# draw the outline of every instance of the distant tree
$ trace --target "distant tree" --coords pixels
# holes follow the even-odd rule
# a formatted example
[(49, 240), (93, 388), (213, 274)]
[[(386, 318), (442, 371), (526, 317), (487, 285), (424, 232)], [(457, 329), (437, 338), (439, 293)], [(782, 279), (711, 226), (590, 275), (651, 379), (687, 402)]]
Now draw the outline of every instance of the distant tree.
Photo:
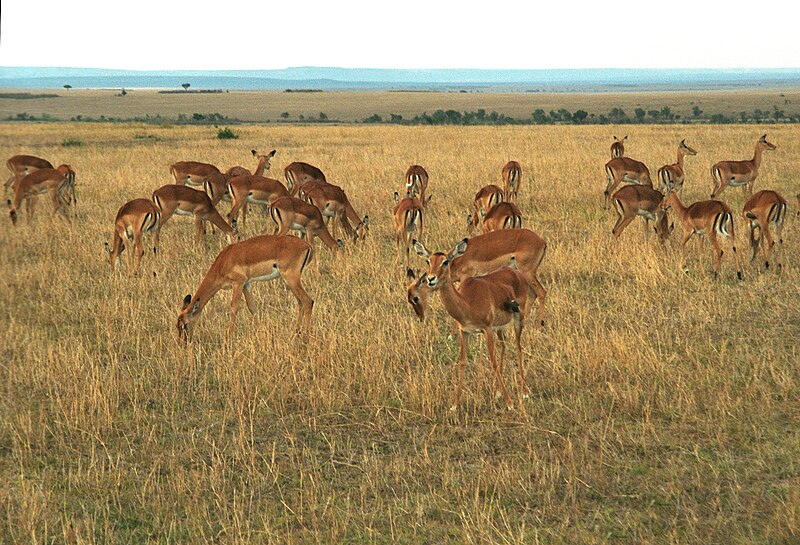
[(300, 114), (299, 117), (300, 120), (304, 120), (305, 118), (303, 114)]
[(647, 114), (655, 120), (661, 119), (660, 118), (661, 112), (658, 110), (648, 110)]
[(608, 116), (611, 121), (617, 123), (627, 120), (627, 117), (625, 113), (621, 108), (615, 107), (609, 112)]
[(69, 84), (66, 84), (62, 87), (68, 90), (72, 88), (73, 87)]
[(401, 115), (392, 113), (391, 115), (390, 113), (390, 121), (393, 123), (399, 123), (403, 121), (403, 116)]
[(281, 118), (286, 119), (290, 116), (289, 112), (284, 112), (280, 114), (280, 116)]
[(188, 90), (191, 84), (189, 83), (184, 83), (180, 85), (184, 90)]
[(364, 123), (379, 123), (383, 121), (382, 117), (378, 114), (376, 113), (369, 117), (364, 119)]
[(637, 121), (641, 122), (643, 121), (645, 117), (647, 112), (644, 109), (640, 108), (636, 108), (634, 111), (635, 116), (637, 120)]
[(662, 107), (660, 113), (662, 118), (668, 120), (674, 119), (674, 115), (671, 111), (671, 108), (667, 106), (663, 106), (665, 107)]
[(782, 110), (780, 110), (776, 107), (774, 107), (773, 117), (776, 119), (783, 119), (785, 116), (785, 112)]
[(323, 112), (320, 112), (319, 117), (319, 119), (325, 121), (323, 120), (328, 120), (328, 116)]
[(539, 124), (545, 124), (547, 121), (547, 115), (544, 110), (540, 108), (535, 110), (531, 115), (534, 123)]
[(692, 109), (692, 113), (695, 118), (697, 118), (702, 114), (703, 110), (698, 107), (699, 106), (694, 106)]
[(192, 117), (194, 121), (199, 121), (203, 120), (205, 116), (203, 114), (197, 113), (193, 113)]
[(584, 122), (585, 120), (588, 116), (588, 112), (587, 112), (583, 110), (579, 109), (572, 114), (572, 118), (574, 122), (579, 124)]

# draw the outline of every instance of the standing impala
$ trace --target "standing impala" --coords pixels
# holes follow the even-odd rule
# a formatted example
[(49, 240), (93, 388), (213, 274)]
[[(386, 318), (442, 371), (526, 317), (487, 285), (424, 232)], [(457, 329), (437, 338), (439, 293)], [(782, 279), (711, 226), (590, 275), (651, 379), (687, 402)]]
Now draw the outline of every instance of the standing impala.
[(405, 173), (404, 177), (406, 188), (406, 192), (411, 194), (411, 196), (418, 196), (421, 203), (426, 207), (427, 203), (425, 198), (425, 194), (427, 190), (429, 180), (429, 176), (425, 168), (419, 165), (411, 165)]
[(681, 194), (685, 178), (684, 163), (684, 157), (687, 155), (693, 156), (697, 154), (696, 150), (686, 145), (684, 139), (679, 143), (677, 151), (677, 163), (663, 166), (658, 171), (658, 178), (660, 181), (660, 188), (663, 193), (675, 189)]
[(16, 155), (7, 160), (6, 164), (12, 175), (5, 183), (4, 188), (6, 192), (17, 181), (37, 170), (46, 169), (54, 169), (53, 165), (47, 160), (35, 156), (25, 155)]
[(229, 242), (233, 241), (234, 236), (238, 236), (235, 221), (232, 226), (226, 223), (214, 206), (206, 193), (183, 185), (167, 184), (152, 193), (152, 200), (158, 207), (161, 212), (160, 227), (164, 225), (173, 214), (195, 218), (195, 238), (197, 243), (205, 245), (204, 228), (204, 221), (208, 221), (227, 234)]
[(17, 211), (24, 199), (26, 205), (28, 224), (32, 221), (37, 196), (45, 193), (49, 194), (53, 208), (53, 214), (60, 213), (66, 220), (70, 222), (67, 210), (70, 204), (75, 207), (75, 172), (69, 165), (63, 164), (55, 169), (45, 168), (34, 171), (18, 181), (15, 185), (13, 200), (7, 200), (7, 204), (10, 210), (9, 214), (13, 225), (17, 222)]
[(780, 259), (783, 246), (782, 231), (787, 209), (787, 202), (778, 192), (767, 190), (761, 190), (750, 197), (743, 206), (742, 218), (749, 223), (749, 240), (751, 261), (756, 258), (762, 238), (766, 238), (766, 244), (763, 248), (765, 263), (765, 269), (769, 269), (771, 257), (775, 243), (770, 230), (770, 223), (774, 229), (781, 247), (778, 260), (778, 272), (783, 268)]
[(233, 289), (233, 295), (230, 308), (230, 319), (228, 334), (232, 332), (236, 313), (243, 294), (250, 313), (255, 314), (256, 308), (251, 292), (252, 283), (272, 280), (281, 276), (300, 304), (296, 328), (308, 330), (314, 302), (301, 285), (301, 276), (305, 267), (313, 258), (313, 248), (306, 242), (296, 237), (286, 236), (263, 235), (230, 245), (223, 249), (212, 264), (194, 295), (188, 295), (184, 298), (182, 308), (177, 320), (177, 328), (179, 339), (189, 341), (190, 326), (211, 298), (221, 289)]
[(307, 183), (312, 181), (316, 181), (326, 183), (327, 181), (324, 173), (318, 168), (305, 162), (293, 162), (284, 168), (284, 176), (287, 183), (287, 187), (291, 196), (296, 196), (301, 187)]
[(614, 158), (607, 162), (604, 168), (607, 176), (608, 184), (604, 194), (604, 207), (607, 208), (609, 197), (615, 190), (619, 184), (624, 182), (653, 187), (649, 169), (645, 164), (639, 161), (624, 156)]
[(473, 210), (467, 217), (467, 224), (468, 234), (471, 234), (478, 225), (483, 217), (490, 208), (504, 200), (504, 194), (503, 189), (496, 185), (490, 184), (480, 189), (475, 195), (472, 206)]
[(186, 184), (200, 186), (204, 185), (204, 179), (213, 174), (222, 175), (217, 167), (213, 165), (205, 163), (193, 161), (181, 161), (175, 163), (170, 166), (170, 171), (175, 180), (176, 184), (182, 185)]
[(736, 263), (738, 280), (742, 278), (742, 274), (735, 243), (733, 216), (730, 207), (722, 201), (710, 200), (696, 202), (687, 207), (683, 204), (674, 189), (666, 195), (661, 204), (662, 208), (667, 209), (672, 207), (683, 228), (683, 238), (681, 243), (684, 273), (689, 271), (686, 262), (686, 244), (693, 235), (698, 234), (706, 237), (711, 242), (715, 255), (715, 262), (712, 274), (713, 279), (717, 278), (720, 263), (724, 253), (717, 238), (722, 237), (729, 240)]
[(238, 216), (239, 211), (242, 210), (243, 216), (242, 220), (245, 221), (246, 204), (259, 204), (269, 209), (271, 202), (280, 197), (289, 196), (287, 189), (277, 180), (255, 175), (236, 176), (228, 181), (227, 191), (232, 197), (232, 206), (227, 218), (232, 223)]
[(484, 234), (493, 231), (503, 229), (517, 229), (522, 227), (522, 218), (520, 209), (512, 202), (501, 202), (490, 208), (483, 218), (482, 225), (482, 233)]
[[(502, 394), (509, 410), (512, 404), (502, 378), (502, 370), (505, 348), (503, 329), (513, 321), (514, 325), (521, 386), (524, 392), (524, 398), (528, 397), (522, 361), (521, 336), (527, 309), (529, 285), (522, 273), (508, 267), (500, 268), (482, 276), (462, 278), (457, 289), (454, 285), (453, 267), (456, 259), (463, 255), (475, 240), (464, 239), (448, 254), (437, 252), (429, 255), (430, 270), (409, 288), (409, 299), (415, 307), (421, 306), (422, 300), (412, 292), (423, 291), (426, 287), (433, 291), (438, 291), (447, 312), (457, 322), (460, 333), (460, 351), (458, 363), (458, 380), (454, 404), (450, 410), (455, 410), (459, 402), (467, 356), (468, 334), (483, 333), (486, 340), (490, 365), (496, 377), (498, 389)], [(501, 352), (499, 364), (495, 357), (495, 333), (501, 341)]]
[(112, 270), (120, 270), (120, 255), (124, 250), (128, 249), (128, 266), (136, 275), (139, 271), (141, 259), (144, 253), (143, 246), (143, 235), (153, 235), (153, 253), (155, 254), (157, 250), (160, 225), (160, 211), (156, 204), (147, 199), (139, 198), (125, 203), (119, 210), (115, 220), (112, 248), (105, 242), (105, 248), (110, 256)]
[(396, 205), (393, 211), (393, 216), (395, 231), (395, 242), (398, 249), (398, 256), (402, 259), (400, 256), (404, 249), (405, 262), (404, 263), (407, 268), (408, 264), (411, 242), (416, 237), (422, 238), (424, 225), (424, 207), (418, 198), (412, 196), (408, 192), (405, 198), (399, 200), (399, 195), (396, 191), (394, 194), (394, 201)]
[(610, 148), (611, 152), (611, 157), (612, 159), (624, 156), (624, 143), (627, 139), (627, 135), (620, 139), (614, 136), (614, 142), (612, 143)]
[(752, 194), (752, 187), (753, 183), (757, 177), (761, 163), (763, 150), (773, 151), (778, 147), (767, 141), (765, 133), (757, 142), (755, 148), (754, 156), (752, 160), (737, 161), (720, 161), (711, 167), (711, 173), (714, 183), (714, 187), (710, 198), (714, 199), (720, 195), (727, 186), (736, 187), (747, 186), (748, 190), (748, 195)]
[(674, 229), (674, 224), (668, 226), (667, 211), (660, 206), (663, 199), (663, 193), (646, 186), (628, 185), (618, 190), (612, 197), (612, 201), (619, 217), (612, 231), (613, 238), (618, 239), (626, 227), (638, 216), (642, 217), (646, 238), (650, 235), (649, 222), (653, 221), (655, 230), (662, 245), (672, 233)]
[(314, 239), (317, 235), (328, 248), (335, 252), (343, 250), (344, 244), (341, 240), (334, 240), (326, 226), (321, 213), (317, 207), (300, 199), (286, 195), (275, 199), (271, 202), (270, 213), (275, 225), (275, 235), (286, 235), (291, 229), (303, 233), (307, 242), (314, 248)]
[(502, 168), (502, 178), (504, 186), (504, 190), (505, 200), (510, 201), (516, 201), (520, 184), (521, 184), (522, 170), (520, 164), (516, 161), (510, 161)]
[[(537, 278), (537, 271), (544, 258), (547, 244), (535, 233), (527, 229), (507, 229), (487, 233), (470, 239), (464, 254), (454, 259), (451, 265), (451, 273), (453, 280), (463, 280), (472, 276), (482, 275), (504, 266), (511, 266), (520, 271), (538, 302), (537, 327), (543, 327), (544, 306), (547, 292)], [(416, 253), (422, 257), (429, 258), (431, 254), (424, 245), (415, 240), (411, 243)]]

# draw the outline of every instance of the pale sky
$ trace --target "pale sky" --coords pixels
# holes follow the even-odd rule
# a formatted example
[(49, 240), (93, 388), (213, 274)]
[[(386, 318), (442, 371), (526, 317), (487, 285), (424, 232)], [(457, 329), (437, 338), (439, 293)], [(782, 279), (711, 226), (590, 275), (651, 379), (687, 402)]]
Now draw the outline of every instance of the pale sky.
[(3, 0), (0, 41), (0, 66), (52, 66), (157, 70), (272, 69), (296, 66), (330, 66), (356, 68), (488, 68), (511, 69), (584, 68), (800, 68), (800, 40), (796, 31), (800, 5), (796, 0), (751, 1), (604, 1), (550, 0), (545, 2), (408, 0), (403, 2), (301, 1), (217, 2), (156, 0), (81, 1), (53, 0)]

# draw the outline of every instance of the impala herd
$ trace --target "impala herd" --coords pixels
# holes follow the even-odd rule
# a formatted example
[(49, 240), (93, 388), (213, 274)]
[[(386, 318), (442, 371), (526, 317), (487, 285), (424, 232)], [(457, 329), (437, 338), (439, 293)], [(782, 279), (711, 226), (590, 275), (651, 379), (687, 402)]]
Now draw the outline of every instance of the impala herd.
[[(177, 337), (188, 342), (193, 323), (207, 303), (221, 289), (232, 289), (229, 333), (243, 295), (251, 314), (257, 309), (251, 293), (253, 283), (282, 278), (298, 301), (297, 330), (308, 332), (314, 302), (302, 285), (302, 274), (314, 257), (316, 236), (336, 255), (344, 251), (346, 240), (354, 244), (367, 237), (369, 216), (359, 216), (342, 187), (330, 184), (319, 167), (296, 161), (284, 168), (285, 183), (264, 176), (276, 151), (264, 154), (251, 150), (257, 162), (254, 173), (239, 165), (222, 172), (214, 165), (191, 161), (176, 162), (169, 168), (175, 183), (157, 188), (149, 198), (137, 198), (122, 205), (117, 213), (111, 245), (105, 243), (112, 269), (119, 270), (121, 254), (127, 249), (128, 268), (135, 274), (140, 270), (146, 236), (151, 238), (154, 255), (157, 251), (161, 228), (174, 215), (194, 218), (196, 242), (204, 247), (207, 222), (227, 235), (230, 244), (219, 253), (193, 295), (185, 295), (177, 321)], [(423, 242), (430, 200), (428, 171), (421, 165), (411, 165), (404, 174), (405, 196), (395, 191), (393, 217), (398, 258), (406, 268), (408, 301), (419, 319), (424, 320), (431, 292), (438, 293), (461, 339), (454, 410), (460, 399), (469, 333), (485, 334), (490, 364), (497, 381), (497, 391), (511, 408), (511, 400), (502, 379), (506, 326), (513, 324), (521, 390), (528, 397), (522, 361), (521, 340), (530, 305), (536, 303), (536, 328), (543, 327), (546, 290), (536, 276), (548, 244), (531, 230), (522, 227), (522, 213), (518, 205), (523, 170), (517, 161), (509, 161), (501, 171), (501, 185), (489, 184), (476, 191), (467, 219), (467, 235), (450, 250), (432, 253)], [(727, 186), (745, 187), (749, 196), (741, 214), (747, 228), (751, 259), (762, 249), (765, 268), (769, 268), (776, 240), (782, 245), (781, 233), (787, 210), (786, 200), (775, 191), (763, 190), (752, 195), (752, 186), (757, 177), (763, 151), (777, 148), (763, 136), (757, 141), (753, 160), (717, 162), (711, 169), (713, 184), (711, 199), (685, 206), (680, 197), (686, 178), (683, 159), (698, 153), (682, 139), (677, 148), (677, 162), (658, 168), (655, 188), (647, 165), (625, 155), (626, 136), (611, 143), (611, 159), (604, 165), (608, 183), (604, 195), (604, 207), (610, 199), (619, 217), (611, 232), (616, 240), (637, 216), (643, 217), (646, 237), (650, 235), (650, 220), (662, 246), (672, 234), (675, 225), (667, 220), (671, 209), (682, 227), (682, 267), (686, 270), (686, 244), (695, 233), (711, 241), (715, 257), (712, 275), (716, 279), (724, 252), (721, 242), (731, 246), (740, 280), (743, 276), (735, 241), (733, 212), (727, 204), (716, 199)], [(17, 223), (19, 207), (25, 202), (29, 224), (39, 195), (49, 194), (54, 211), (68, 220), (76, 205), (75, 171), (66, 163), (56, 168), (45, 159), (19, 154), (6, 162), (11, 175), (4, 187), (14, 193), (7, 202), (12, 223)], [(264, 206), (275, 225), (274, 233), (240, 241), (239, 219), (244, 226), (248, 206)], [(427, 260), (428, 270), (417, 274), (409, 267), (410, 251)], [(216, 207), (223, 201), (231, 203), (226, 217)], [(334, 238), (338, 224), (346, 238)], [(497, 340), (501, 346), (499, 360), (494, 354)], [(779, 251), (777, 269), (783, 267)], [(293, 230), (303, 238), (288, 235)]]

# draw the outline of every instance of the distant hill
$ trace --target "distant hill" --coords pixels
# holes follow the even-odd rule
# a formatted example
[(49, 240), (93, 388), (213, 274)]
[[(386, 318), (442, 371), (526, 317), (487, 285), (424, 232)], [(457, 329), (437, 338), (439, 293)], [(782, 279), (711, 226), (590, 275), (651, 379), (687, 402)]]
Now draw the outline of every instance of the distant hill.
[(784, 69), (608, 69), (508, 70), (486, 69), (360, 69), (325, 67), (296, 67), (277, 70), (171, 71), (142, 71), (77, 68), (31, 67), (0, 67), (0, 88), (60, 88), (67, 83), (74, 88), (177, 88), (186, 81), (194, 88), (214, 88), (236, 90), (278, 90), (286, 88), (309, 88), (329, 90), (418, 90), (422, 89), (445, 90), (463, 89), (476, 90), (549, 91), (626, 90), (679, 88), (733, 88), (741, 86), (800, 85), (800, 68)]

